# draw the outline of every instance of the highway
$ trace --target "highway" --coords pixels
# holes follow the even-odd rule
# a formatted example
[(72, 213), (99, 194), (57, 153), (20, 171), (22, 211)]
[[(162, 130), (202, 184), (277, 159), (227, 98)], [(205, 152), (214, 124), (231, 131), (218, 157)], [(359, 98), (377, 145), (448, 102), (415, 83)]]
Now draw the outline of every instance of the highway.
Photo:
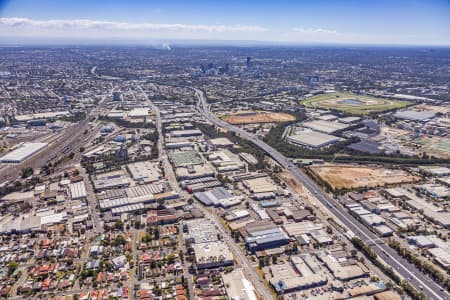
[(235, 133), (242, 138), (250, 141), (263, 150), (283, 167), (290, 172), (291, 175), (322, 203), (327, 206), (336, 219), (338, 219), (350, 230), (368, 244), (377, 255), (388, 265), (392, 267), (395, 271), (412, 284), (415, 288), (419, 289), (430, 299), (446, 300), (450, 298), (449, 294), (438, 284), (405, 259), (401, 257), (391, 248), (378, 238), (378, 236), (362, 224), (334, 199), (330, 197), (311, 179), (283, 155), (275, 149), (264, 142), (254, 135), (244, 130), (223, 121), (216, 117), (210, 110), (203, 92), (197, 88), (193, 88), (199, 100), (197, 104), (197, 108), (202, 115), (208, 120), (218, 126), (226, 129)]
[[(253, 285), (260, 296), (260, 299), (267, 300), (273, 299), (272, 293), (257, 273), (247, 258), (242, 252), (242, 251), (226, 231), (216, 216), (200, 205), (196, 204), (194, 205), (205, 214), (206, 218), (212, 221), (223, 237), (234, 256), (237, 262), (248, 276)], [(156, 126), (159, 133), (158, 147), (159, 151), (159, 156), (164, 168), (166, 178), (167, 178), (172, 189), (181, 194), (187, 193), (183, 196), (187, 199), (191, 195), (180, 189), (179, 185), (172, 167), (169, 161), (167, 153), (164, 144), (164, 138), (162, 130), (162, 123), (159, 108), (154, 103), (150, 101), (152, 109), (155, 113), (156, 121)], [(193, 285), (191, 276), (187, 273), (190, 296), (190, 300), (195, 298)], [(185, 265), (185, 271), (187, 272), (187, 269)]]

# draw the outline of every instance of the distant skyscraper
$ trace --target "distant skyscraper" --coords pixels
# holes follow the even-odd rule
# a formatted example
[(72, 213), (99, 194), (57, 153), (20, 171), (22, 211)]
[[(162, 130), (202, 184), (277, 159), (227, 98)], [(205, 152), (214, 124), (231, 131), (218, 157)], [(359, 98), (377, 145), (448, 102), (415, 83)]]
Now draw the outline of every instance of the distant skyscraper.
[(250, 68), (251, 66), (251, 57), (249, 56), (248, 58), (247, 56), (246, 63), (247, 68)]

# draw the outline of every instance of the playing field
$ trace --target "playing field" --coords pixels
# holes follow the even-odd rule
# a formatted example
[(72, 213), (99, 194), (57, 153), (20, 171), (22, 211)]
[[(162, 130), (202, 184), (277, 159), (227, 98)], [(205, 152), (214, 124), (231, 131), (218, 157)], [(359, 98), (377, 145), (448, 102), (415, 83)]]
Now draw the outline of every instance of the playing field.
[(391, 169), (387, 169), (380, 167), (343, 165), (335, 164), (329, 164), (331, 165), (326, 165), (310, 167), (311, 171), (324, 182), (328, 183), (333, 190), (340, 189), (350, 189), (366, 187), (375, 187), (382, 186), (389, 184), (410, 183), (418, 180), (420, 178), (410, 175), (403, 170)]
[(223, 120), (231, 124), (237, 125), (240, 124), (245, 124), (266, 123), (271, 123), (291, 121), (295, 120), (295, 117), (289, 114), (285, 113), (270, 112), (260, 111), (242, 111), (235, 114), (229, 115), (225, 115), (221, 117)]
[(362, 115), (374, 112), (381, 112), (393, 109), (406, 107), (412, 103), (405, 101), (387, 99), (363, 95), (359, 95), (347, 93), (327, 93), (309, 97), (300, 103), (307, 107), (314, 107), (324, 109), (333, 109), (357, 115)]

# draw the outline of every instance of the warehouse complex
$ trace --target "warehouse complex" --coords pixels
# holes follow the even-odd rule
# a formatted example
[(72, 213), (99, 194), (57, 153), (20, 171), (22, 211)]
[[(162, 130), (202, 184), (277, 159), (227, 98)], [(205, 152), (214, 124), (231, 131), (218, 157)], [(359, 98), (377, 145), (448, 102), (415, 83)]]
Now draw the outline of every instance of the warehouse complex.
[(333, 144), (340, 141), (343, 141), (344, 139), (331, 135), (308, 129), (304, 129), (302, 130), (298, 130), (293, 134), (286, 138), (288, 142), (299, 145), (312, 148), (319, 148)]
[(44, 148), (49, 144), (45, 143), (23, 143), (19, 148), (12, 151), (0, 158), (0, 162), (3, 163), (16, 164), (21, 163), (35, 154)]

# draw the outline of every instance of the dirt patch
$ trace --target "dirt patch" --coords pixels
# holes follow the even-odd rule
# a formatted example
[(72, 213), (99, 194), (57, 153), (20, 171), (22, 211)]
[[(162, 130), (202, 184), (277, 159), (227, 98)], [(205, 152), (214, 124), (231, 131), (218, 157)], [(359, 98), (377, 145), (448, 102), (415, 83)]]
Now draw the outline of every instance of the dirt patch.
[(336, 165), (326, 165), (310, 167), (310, 170), (321, 180), (329, 185), (333, 190), (342, 189), (351, 189), (369, 187), (376, 187), (394, 184), (409, 183), (420, 180), (418, 176), (413, 176), (402, 170), (392, 169), (386, 169), (381, 167), (363, 166), (356, 166)]
[(291, 121), (295, 120), (295, 117), (289, 114), (285, 113), (268, 112), (258, 111), (247, 111), (245, 112), (240, 112), (236, 114), (222, 116), (222, 119), (227, 122), (234, 125), (244, 124), (267, 123), (273, 123)]
[(294, 192), (298, 194), (302, 194), (306, 192), (305, 191), (303, 188), (303, 186), (299, 185), (289, 173), (285, 171), (281, 171), (283, 172), (277, 173), (277, 174), (281, 180), (283, 180), (290, 189)]

